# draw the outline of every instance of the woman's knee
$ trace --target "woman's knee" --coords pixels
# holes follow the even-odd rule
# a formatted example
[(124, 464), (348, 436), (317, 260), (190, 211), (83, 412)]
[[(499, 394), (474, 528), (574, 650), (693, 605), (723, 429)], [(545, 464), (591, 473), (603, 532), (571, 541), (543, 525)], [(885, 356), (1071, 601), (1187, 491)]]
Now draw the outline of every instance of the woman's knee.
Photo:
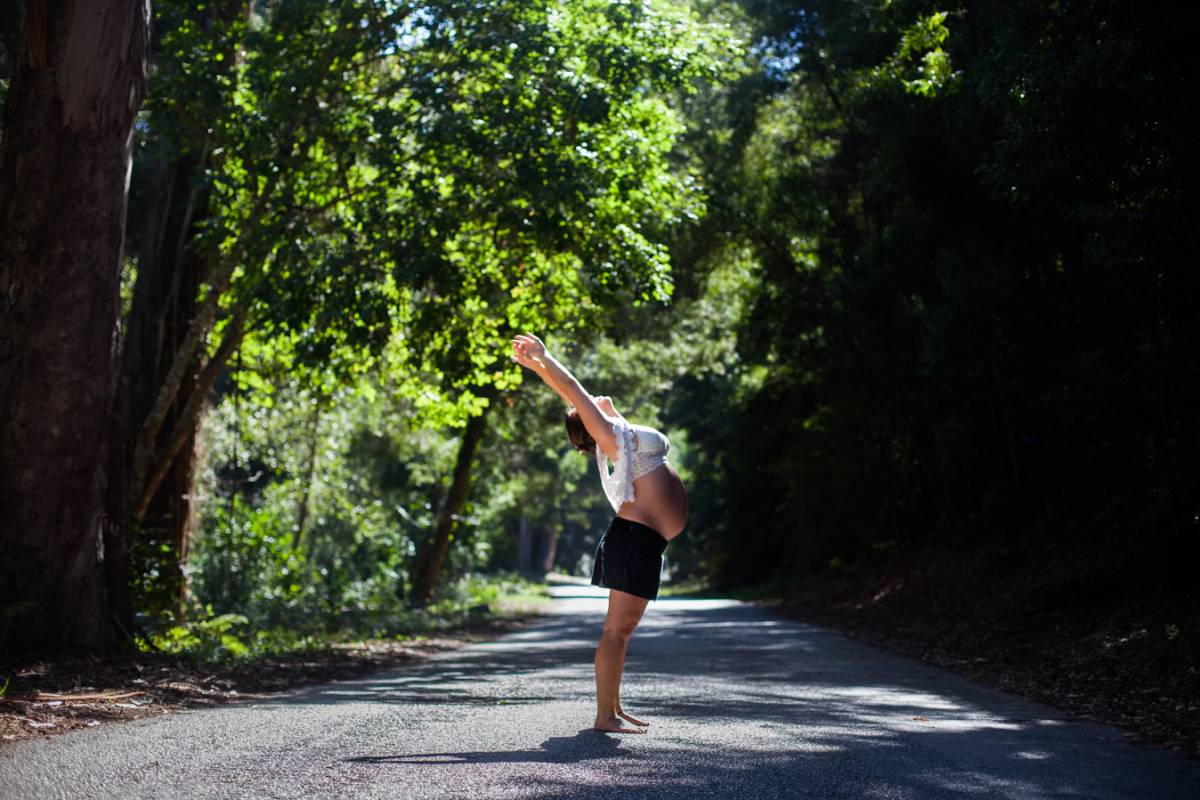
[(623, 641), (627, 641), (632, 635), (638, 624), (639, 619), (618, 619), (616, 620), (606, 621), (603, 630), (603, 635)]

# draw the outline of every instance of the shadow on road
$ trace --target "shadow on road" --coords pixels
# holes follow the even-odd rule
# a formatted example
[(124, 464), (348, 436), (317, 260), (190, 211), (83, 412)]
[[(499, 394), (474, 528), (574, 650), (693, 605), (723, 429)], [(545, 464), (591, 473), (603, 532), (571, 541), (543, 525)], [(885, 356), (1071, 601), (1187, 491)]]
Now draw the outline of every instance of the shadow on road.
[[(488, 750), (486, 735), (459, 751), (367, 754), (344, 759), (348, 763), (412, 771), (412, 780), (434, 780), (445, 771), (472, 764), (485, 771), (511, 769), (525, 787), (519, 796), (557, 798), (719, 796), (855, 798), (872, 797), (920, 798), (982, 797), (1043, 798), (1200, 798), (1196, 767), (1169, 753), (1128, 746), (1114, 730), (1076, 722), (1022, 699), (978, 687), (957, 676), (865, 646), (828, 631), (771, 616), (750, 605), (660, 601), (638, 630), (631, 644), (623, 695), (634, 711), (655, 721), (649, 736), (627, 738), (583, 730), (575, 735), (546, 738), (539, 746)], [(369, 678), (326, 686), (280, 701), (315, 705), (354, 702), (439, 705), (489, 715), (481, 708), (577, 702), (581, 716), (589, 714), (591, 663), (601, 618), (598, 612), (563, 615), (500, 640)], [(580, 784), (580, 775), (525, 765), (581, 763), (610, 777)], [(562, 721), (547, 720), (541, 735)]]
[(348, 763), (381, 764), (419, 764), (428, 765), (514, 763), (572, 763), (590, 760), (628, 757), (634, 754), (622, 747), (620, 740), (589, 728), (581, 730), (573, 737), (549, 737), (537, 750), (447, 752), (364, 756), (347, 759)]

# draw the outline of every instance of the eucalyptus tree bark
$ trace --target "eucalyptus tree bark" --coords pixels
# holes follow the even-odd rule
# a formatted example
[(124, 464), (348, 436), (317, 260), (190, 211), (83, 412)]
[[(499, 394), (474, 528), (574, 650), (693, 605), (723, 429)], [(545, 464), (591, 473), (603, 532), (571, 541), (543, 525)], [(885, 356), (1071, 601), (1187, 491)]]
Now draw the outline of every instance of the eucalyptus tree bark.
[(114, 398), (117, 386), (120, 307), (119, 286), (133, 122), (144, 91), (149, 12), (147, 0), (29, 0), (16, 54), (0, 153), (0, 493), (0, 604), (9, 620), (2, 639), (7, 652), (109, 649), (116, 641), (110, 608), (127, 609), (123, 585), (106, 586), (108, 541), (122, 533), (105, 515)]
[(437, 580), (450, 545), (455, 526), (463, 511), (470, 483), (470, 476), (475, 457), (486, 430), (486, 410), (479, 415), (470, 418), (464, 430), (460, 443), (449, 491), (439, 513), (432, 539), (424, 549), (419, 559), (413, 582), (411, 600), (418, 605), (426, 605), (433, 599)]
[(136, 432), (133, 444), (131, 497), (138, 501), (144, 495), (150, 473), (155, 467), (155, 456), (160, 435), (179, 397), (181, 388), (194, 374), (194, 367), (204, 341), (214, 326), (221, 297), (228, 287), (230, 278), (237, 266), (231, 262), (222, 266), (211, 282), (204, 300), (188, 320), (186, 329), (179, 343), (169, 354), (171, 359), (164, 376), (157, 386), (153, 402)]

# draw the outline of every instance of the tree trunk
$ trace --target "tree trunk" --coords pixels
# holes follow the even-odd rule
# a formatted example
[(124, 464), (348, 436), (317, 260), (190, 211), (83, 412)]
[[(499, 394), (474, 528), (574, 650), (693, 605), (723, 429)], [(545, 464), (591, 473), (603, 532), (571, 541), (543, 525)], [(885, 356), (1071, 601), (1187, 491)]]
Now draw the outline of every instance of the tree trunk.
[(143, 93), (150, 11), (146, 0), (29, 0), (9, 95), (0, 160), (0, 488), (0, 607), (12, 612), (6, 640), (9, 651), (104, 650), (116, 641), (109, 608), (126, 608), (122, 585), (106, 586), (105, 540), (120, 539), (120, 530), (106, 516), (113, 403), (117, 385), (120, 311), (119, 286), (133, 120)]
[[(204, 155), (186, 154), (170, 162), (165, 156), (166, 146), (160, 143), (153, 154), (138, 162), (137, 170), (144, 170), (147, 214), (141, 240), (136, 283), (124, 339), (117, 415), (119, 422), (119, 458), (114, 459), (114, 473), (121, 475), (120, 488), (110, 493), (109, 515), (122, 518), (128, 516), (132, 451), (130, 440), (149, 414), (177, 351), (186, 339), (196, 307), (195, 299), (208, 270), (207, 260), (186, 245), (195, 232), (195, 221), (206, 216), (208, 191), (197, 178), (204, 163)], [(191, 497), (195, 463), (193, 430), (180, 458), (174, 460), (163, 483), (152, 498), (144, 519), (136, 532), (141, 558), (135, 569), (139, 574), (155, 568), (160, 576), (161, 595), (140, 599), (148, 612), (181, 614), (187, 591), (184, 568), (193, 518)], [(164, 420), (168, 430), (179, 423), (183, 409), (195, 388), (201, 359), (196, 353)], [(162, 553), (162, 544), (168, 545), (169, 554)]]
[(297, 514), (295, 533), (293, 538), (294, 546), (297, 550), (302, 547), (305, 528), (308, 519), (312, 488), (315, 472), (319, 440), (321, 407), (319, 402), (314, 402), (307, 461), (306, 472), (302, 487), (302, 495)]
[(221, 342), (217, 350), (205, 363), (199, 373), (194, 375), (194, 385), (176, 420), (157, 455), (151, 462), (153, 470), (148, 477), (133, 508), (133, 519), (140, 524), (144, 518), (151, 500), (159, 490), (168, 473), (186, 444), (193, 442), (202, 411), (221, 371), (231, 355), (240, 345), (245, 332), (245, 325), (248, 313), (246, 305), (235, 307), (232, 315), (223, 332)]
[(468, 421), (461, 440), (449, 492), (439, 514), (432, 540), (424, 550), (416, 570), (412, 591), (412, 601), (418, 605), (428, 604), (433, 598), (437, 579), (449, 548), (455, 525), (463, 510), (470, 482), (470, 473), (476, 453), (486, 428), (486, 408), (479, 416), (473, 417)]
[(133, 450), (131, 466), (131, 497), (136, 503), (145, 493), (149, 474), (155, 466), (154, 458), (163, 428), (168, 428), (171, 410), (180, 400), (180, 393), (185, 383), (194, 378), (196, 360), (203, 351), (204, 342), (214, 326), (221, 296), (226, 291), (236, 263), (231, 260), (219, 267), (209, 286), (205, 299), (188, 319), (186, 330), (181, 342), (173, 351), (163, 379), (156, 385), (157, 392), (149, 410), (144, 417), (132, 443)]
[(517, 553), (518, 557), (518, 572), (525, 576), (530, 576), (534, 571), (534, 541), (533, 530), (527, 518), (523, 515), (519, 518), (518, 525)]
[[(194, 516), (192, 498), (199, 415), (184, 417), (204, 364), (203, 343), (211, 331), (219, 296), (228, 282), (220, 277), (233, 268), (222, 264), (222, 275), (214, 275), (214, 259), (190, 246), (209, 211), (210, 184), (204, 173), (211, 163), (209, 138), (185, 133), (169, 141), (170, 124), (155, 118), (156, 141), (135, 167), (135, 175), (146, 188), (145, 217), (138, 262), (138, 272), (123, 350), (120, 401), (122, 492), (113, 492), (110, 513), (137, 523), (135, 535), (141, 557), (134, 568), (139, 576), (155, 570), (160, 577), (152, 597), (139, 598), (150, 614), (168, 611), (180, 616), (187, 598), (186, 562)], [(150, 462), (155, 453), (165, 450), (168, 438), (183, 425), (184, 443), (167, 466), (164, 478), (150, 497), (140, 520), (130, 513), (145, 494), (147, 477), (160, 466)], [(198, 9), (191, 19), (206, 30), (249, 15), (251, 3), (247, 0), (230, 0)], [(222, 54), (227, 73), (241, 63), (241, 53), (229, 43)], [(202, 284), (219, 283), (209, 302), (196, 303)]]
[(540, 580), (553, 570), (557, 550), (558, 532), (556, 528), (547, 525), (544, 529), (541, 539), (539, 572), (534, 576)]

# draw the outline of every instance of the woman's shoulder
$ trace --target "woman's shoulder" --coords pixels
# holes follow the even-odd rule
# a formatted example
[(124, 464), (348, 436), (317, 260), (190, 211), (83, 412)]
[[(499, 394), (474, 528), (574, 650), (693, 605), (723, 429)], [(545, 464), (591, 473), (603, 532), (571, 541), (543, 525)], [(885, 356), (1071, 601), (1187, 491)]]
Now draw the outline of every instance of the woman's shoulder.
[[(633, 427), (620, 415), (612, 416), (605, 414), (603, 418), (605, 422), (612, 430), (614, 438), (616, 461), (621, 461), (621, 453), (630, 449), (636, 449), (636, 433)], [(607, 460), (609, 457), (597, 443), (596, 450), (597, 458)]]

